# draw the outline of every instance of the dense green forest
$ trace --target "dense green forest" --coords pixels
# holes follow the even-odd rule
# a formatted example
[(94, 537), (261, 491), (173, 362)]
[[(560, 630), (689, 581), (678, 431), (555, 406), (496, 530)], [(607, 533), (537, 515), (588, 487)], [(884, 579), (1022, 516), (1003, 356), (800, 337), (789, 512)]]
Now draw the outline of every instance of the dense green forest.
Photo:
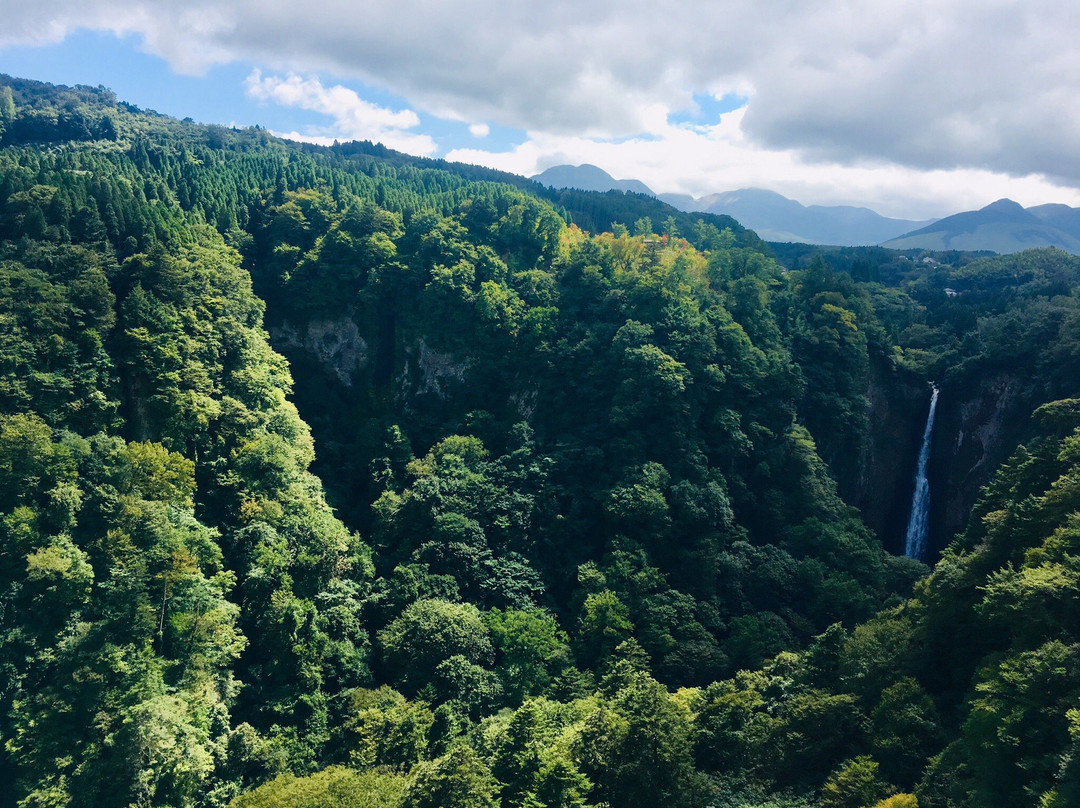
[[(0, 765), (0, 806), (615, 808), (646, 805), (760, 808), (1064, 808), (1080, 802), (1080, 259), (1051, 249), (1003, 257), (771, 247), (727, 217), (685, 215), (647, 196), (558, 191), (485, 169), (409, 157), (366, 142), (317, 147), (280, 141), (264, 131), (184, 123), (119, 102), (104, 88), (63, 88), (0, 76)], [(932, 380), (942, 389), (931, 567), (898, 553)]]

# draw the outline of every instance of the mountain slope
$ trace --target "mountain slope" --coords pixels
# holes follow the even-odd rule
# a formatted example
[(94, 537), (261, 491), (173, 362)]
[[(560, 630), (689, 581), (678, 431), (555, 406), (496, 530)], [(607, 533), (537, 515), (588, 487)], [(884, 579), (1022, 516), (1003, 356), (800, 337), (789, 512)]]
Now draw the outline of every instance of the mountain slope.
[[(865, 391), (871, 358), (889, 354), (868, 294), (844, 276), (822, 271), (798, 287), (760, 250), (756, 237), (724, 218), (679, 213), (656, 199), (619, 193), (551, 192), (530, 181), (494, 182), (492, 172), (408, 158), (367, 143), (324, 148), (278, 141), (261, 130), (200, 126), (142, 112), (101, 90), (2, 80), (0, 159), (0, 765), (0, 805), (223, 807), (236, 794), (279, 773), (306, 774), (334, 763), (417, 771), (416, 788), (460, 753), (494, 770), (477, 782), (524, 795), (519, 804), (582, 805), (702, 805), (687, 721), (667, 687), (702, 685), (809, 639), (837, 620), (854, 621), (909, 590), (922, 565), (891, 557), (838, 493), (825, 459), (849, 457), (867, 430)], [(566, 705), (568, 744), (545, 752), (543, 767), (470, 746), (480, 722), (535, 697)], [(602, 222), (638, 214), (642, 234), (583, 233), (545, 193)], [(664, 214), (693, 240), (654, 233)]]
[(909, 231), (927, 223), (884, 217), (867, 208), (847, 206), (805, 206), (774, 192), (755, 188), (713, 194), (699, 198), (683, 194), (656, 194), (639, 180), (616, 180), (609, 174), (596, 166), (586, 164), (578, 166), (562, 165), (552, 167), (530, 179), (553, 188), (572, 188), (596, 191), (622, 191), (654, 196), (675, 208), (688, 213), (706, 213), (729, 216), (758, 234), (763, 240), (777, 242), (800, 242), (852, 246), (876, 244)]
[(521, 176), (481, 166), (410, 156), (367, 141), (340, 144), (329, 151), (352, 158), (374, 158), (384, 165), (442, 172), (472, 182), (495, 183), (516, 188), (533, 197), (548, 201), (566, 220), (591, 233), (610, 232), (615, 224), (631, 226), (646, 218), (656, 228), (671, 218), (681, 236), (694, 239), (701, 223), (718, 231), (731, 230), (737, 244), (760, 250), (767, 250), (765, 243), (756, 233), (744, 227), (730, 216), (707, 213), (688, 213), (649, 194), (611, 190), (605, 192), (580, 190), (572, 187), (554, 188)]
[(729, 215), (757, 232), (768, 241), (797, 241), (820, 244), (851, 246), (877, 244), (926, 223), (884, 217), (867, 208), (848, 206), (805, 206), (774, 192), (755, 188), (749, 188), (710, 195), (697, 200), (694, 208), (698, 210)]
[(1071, 215), (1055, 206), (1044, 206), (1037, 215), (1009, 199), (1001, 199), (979, 210), (960, 213), (945, 218), (925, 227), (884, 242), (883, 246), (896, 249), (921, 248), (935, 250), (988, 250), (1002, 254), (1012, 253), (1038, 247), (1057, 247), (1073, 254), (1080, 254), (1080, 235), (1074, 235), (1056, 224), (1075, 226)]
[(616, 180), (604, 170), (590, 164), (583, 164), (578, 166), (562, 165), (552, 167), (530, 178), (540, 184), (554, 188), (574, 188), (579, 190), (605, 192), (613, 190), (655, 196), (657, 195), (643, 183), (637, 180)]
[(1046, 204), (1027, 208), (1028, 212), (1054, 227), (1067, 233), (1075, 238), (1080, 239), (1080, 208), (1075, 208), (1062, 204)]
[[(274, 808), (293, 805), (428, 806), (842, 808), (913, 805), (985, 808), (1074, 806), (1080, 757), (1078, 619), (1080, 403), (1064, 401), (1038, 412), (1031, 438), (977, 505), (972, 525), (923, 587), (924, 564), (890, 556), (843, 495), (876, 487), (903, 501), (930, 377), (941, 382), (941, 446), (1002, 433), (967, 419), (947, 430), (949, 406), (1002, 421), (1000, 386), (972, 402), (972, 387), (1004, 368), (1014, 408), (1080, 393), (1080, 259), (1052, 249), (949, 266), (914, 261), (899, 286), (865, 283), (818, 260), (786, 272), (730, 219), (681, 213), (648, 196), (553, 190), (490, 170), (408, 157), (369, 143), (324, 148), (279, 141), (261, 130), (198, 126), (139, 111), (102, 90), (0, 80), (0, 772), (0, 808)], [(588, 234), (566, 220), (640, 224)]]

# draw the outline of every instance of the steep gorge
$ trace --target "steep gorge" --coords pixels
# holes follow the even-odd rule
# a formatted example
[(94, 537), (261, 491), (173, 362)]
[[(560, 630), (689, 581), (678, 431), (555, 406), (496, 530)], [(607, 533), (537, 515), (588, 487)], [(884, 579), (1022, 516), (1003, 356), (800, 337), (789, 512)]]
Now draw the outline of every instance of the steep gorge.
[(905, 524), (911, 501), (912, 483), (922, 424), (925, 420), (926, 389), (913, 374), (900, 372), (877, 361), (872, 366), (867, 396), (869, 402), (867, 439), (858, 468), (858, 477), (850, 487), (841, 485), (841, 491), (850, 490), (850, 500), (859, 510), (867, 524), (878, 535), (886, 549), (895, 554), (903, 554)]
[[(1053, 398), (1031, 396), (1016, 373), (1000, 372), (971, 384), (952, 378), (942, 384), (931, 449), (928, 477), (932, 494), (926, 559), (932, 562), (942, 550), (965, 526), (970, 512), (981, 491), (999, 467), (1031, 433), (1030, 412)], [(905, 376), (874, 374), (869, 391), (869, 435), (851, 500), (890, 552), (902, 554), (922, 431), (929, 402), (927, 387)]]
[(1050, 399), (1032, 400), (1023, 394), (1022, 380), (1017, 373), (1003, 371), (982, 378), (973, 384), (957, 381), (943, 383), (942, 402), (939, 411), (938, 430), (931, 458), (931, 480), (935, 493), (931, 505), (931, 549), (938, 553), (963, 528), (982, 487), (986, 485), (1002, 462), (1009, 457), (1031, 430), (1030, 415), (1034, 408)]
[(661, 237), (634, 199), (589, 198), (599, 220), (635, 223), (588, 235), (541, 199), (362, 145), (325, 150), (147, 116), (95, 90), (21, 85), (14, 89), (19, 113), (40, 123), (109, 118), (116, 141), (0, 147), (0, 398), (0, 776), (0, 807), (296, 805), (299, 792), (363, 793), (381, 808), (448, 804), (416, 795), (451, 783), (470, 805), (823, 807), (852, 782), (867, 786), (857, 808), (895, 791), (918, 792), (919, 804), (990, 808), (1077, 803), (1067, 779), (1080, 757), (1069, 723), (1080, 700), (1077, 618), (1078, 401), (1042, 407), (1034, 448), (1009, 461), (936, 571), (887, 553), (862, 520), (901, 530), (926, 410), (925, 379), (942, 379), (944, 473), (960, 481), (943, 491), (945, 509), (1027, 432), (1026, 408), (1073, 393), (1080, 372), (1080, 270), (1054, 253), (939, 270), (955, 297), (938, 291), (929, 264), (890, 288), (821, 265), (785, 272), (744, 232), (709, 221), (665, 223)]

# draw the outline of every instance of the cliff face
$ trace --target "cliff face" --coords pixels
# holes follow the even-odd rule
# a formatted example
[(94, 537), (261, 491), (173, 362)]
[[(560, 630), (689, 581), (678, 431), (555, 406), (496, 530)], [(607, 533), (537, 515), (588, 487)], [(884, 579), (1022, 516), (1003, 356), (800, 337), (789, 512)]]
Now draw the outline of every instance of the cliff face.
[[(1031, 410), (1037, 405), (1017, 374), (1001, 372), (976, 380), (946, 381), (942, 386), (933, 436), (930, 466), (931, 505), (929, 547), (932, 560), (963, 527), (980, 490), (1025, 437)], [(917, 459), (928, 412), (930, 393), (924, 383), (875, 367), (868, 390), (870, 434), (861, 458), (859, 478), (846, 486), (848, 500), (859, 509), (865, 522), (876, 532), (889, 552), (902, 553), (911, 503)]]
[(455, 382), (460, 384), (465, 382), (468, 369), (472, 363), (469, 357), (459, 361), (452, 353), (435, 351), (430, 347), (424, 337), (420, 337), (404, 348), (405, 359), (400, 372), (394, 380), (394, 396), (404, 411), (411, 411), (411, 401), (420, 396), (428, 394), (433, 395), (441, 401), (445, 400)]
[(1023, 439), (1033, 404), (1027, 400), (1021, 378), (1015, 373), (1000, 372), (971, 383), (956, 382), (943, 386), (939, 406), (938, 424), (935, 430), (930, 472), (931, 492), (931, 550), (937, 553), (963, 528), (981, 487), (988, 482), (998, 466), (1005, 461)]
[(270, 330), (271, 339), (278, 350), (291, 352), (300, 349), (307, 353), (317, 364), (347, 387), (351, 388), (358, 374), (368, 366), (370, 358), (368, 343), (361, 335), (358, 325), (351, 319), (334, 320), (314, 320), (298, 326), (287, 322)]
[(872, 369), (867, 395), (870, 403), (868, 441), (862, 452), (857, 479), (842, 488), (848, 501), (859, 509), (867, 525), (873, 529), (890, 552), (899, 553), (903, 551), (904, 535), (911, 499), (915, 469), (929, 402), (929, 388), (918, 380), (877, 363)]
[(388, 426), (400, 423), (416, 444), (415, 449), (422, 450), (441, 435), (442, 424), (457, 425), (475, 405), (470, 396), (470, 381), (476, 377), (475, 361), (444, 346), (434, 337), (355, 311), (341, 317), (280, 321), (268, 329), (273, 347), (288, 359), (294, 382), (292, 398), (309, 423), (318, 449), (313, 469), (327, 482), (328, 495), (340, 515), (352, 526), (367, 531), (368, 506), (379, 493), (372, 489), (372, 470), (368, 463), (385, 455)]
[[(365, 383), (372, 384), (373, 353), (355, 320), (348, 318), (331, 320), (314, 320), (299, 324), (285, 322), (270, 329), (270, 335), (276, 349), (290, 357), (292, 365), (310, 370), (315, 366), (328, 378), (350, 389)], [(411, 411), (411, 401), (422, 395), (432, 395), (441, 400), (447, 397), (449, 383), (464, 383), (470, 360), (457, 360), (452, 354), (438, 352), (430, 347), (423, 336), (396, 347), (395, 353), (401, 357), (395, 363), (396, 371), (392, 380), (392, 397), (405, 412)]]
[[(357, 449), (373, 454), (381, 443), (387, 406), (423, 433), (423, 425), (436, 417), (457, 421), (478, 404), (494, 407), (494, 401), (471, 402), (469, 381), (476, 371), (472, 358), (434, 347), (429, 339), (415, 333), (397, 334), (386, 351), (392, 370), (384, 387), (375, 383), (379, 339), (360, 320), (347, 318), (281, 324), (270, 330), (274, 347), (289, 358), (296, 381), (296, 400), (311, 424), (327, 467), (349, 467), (344, 454)], [(1023, 439), (1031, 409), (1039, 403), (1016, 374), (1001, 372), (976, 380), (946, 380), (942, 385), (930, 462), (931, 505), (930, 550), (932, 560), (963, 526), (982, 486)], [(879, 362), (872, 365), (867, 393), (869, 433), (853, 474), (842, 475), (838, 481), (843, 497), (860, 511), (864, 520), (891, 553), (902, 553), (911, 503), (915, 470), (931, 394), (925, 381)], [(535, 391), (528, 383), (505, 388), (505, 405), (527, 419), (535, 405)], [(356, 479), (344, 484), (356, 503), (368, 502), (367, 469), (353, 469)]]

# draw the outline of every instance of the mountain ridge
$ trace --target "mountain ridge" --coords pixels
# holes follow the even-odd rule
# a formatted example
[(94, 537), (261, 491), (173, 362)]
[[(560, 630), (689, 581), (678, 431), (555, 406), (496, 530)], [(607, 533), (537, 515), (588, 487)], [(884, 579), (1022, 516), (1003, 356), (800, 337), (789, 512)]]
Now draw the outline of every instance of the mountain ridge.
[[(0, 80), (0, 738), (0, 808), (260, 808), (361, 805), (371, 808), (698, 808), (1069, 807), (1080, 803), (1080, 637), (1076, 581), (1080, 580), (1080, 258), (1049, 248), (1014, 256), (908, 255), (880, 248), (817, 248), (805, 265), (783, 268), (757, 236), (730, 219), (681, 212), (643, 194), (551, 190), (513, 174), (403, 155), (367, 141), (324, 147), (136, 111), (104, 90)], [(932, 524), (961, 487), (971, 519), (932, 571), (914, 559), (894, 557), (858, 508), (903, 527), (932, 378), (941, 386), (930, 459)], [(1025, 226), (1040, 215), (999, 200), (984, 216)], [(1071, 209), (1049, 208), (1044, 218), (1068, 222)]]
[(943, 218), (918, 221), (885, 217), (867, 207), (844, 205), (804, 205), (775, 191), (752, 187), (714, 193), (696, 198), (688, 194), (656, 193), (639, 180), (617, 179), (595, 165), (556, 165), (529, 179), (548, 186), (595, 191), (620, 191), (649, 195), (687, 213), (697, 212), (729, 216), (768, 242), (847, 246), (879, 245), (893, 249), (953, 250), (1007, 254), (1040, 247), (1054, 247), (1080, 255), (1080, 210), (1057, 202), (1025, 208), (1011, 199), (999, 199), (977, 210), (959, 212)]
[(1056, 247), (1074, 254), (1080, 254), (1080, 210), (1063, 205), (1044, 205), (1027, 209), (1010, 199), (1000, 199), (976, 211), (964, 211), (942, 219), (927, 226), (884, 242), (882, 246), (898, 249), (921, 248), (940, 250), (989, 250), (1005, 254), (1036, 247)]
[(641, 181), (634, 179), (617, 180), (601, 168), (591, 164), (582, 164), (578, 166), (560, 165), (551, 167), (529, 179), (554, 188), (575, 188), (579, 190), (605, 192), (611, 190), (618, 190), (633, 193), (638, 193), (661, 198)]
[(879, 243), (928, 224), (930, 220), (916, 221), (885, 217), (868, 208), (852, 206), (805, 206), (774, 191), (758, 188), (746, 188), (711, 194), (698, 198), (685, 194), (657, 194), (638, 180), (617, 180), (602, 169), (590, 164), (577, 166), (561, 165), (552, 167), (530, 179), (545, 185), (596, 191), (623, 191), (650, 195), (682, 211), (731, 216), (767, 241), (862, 246)]

